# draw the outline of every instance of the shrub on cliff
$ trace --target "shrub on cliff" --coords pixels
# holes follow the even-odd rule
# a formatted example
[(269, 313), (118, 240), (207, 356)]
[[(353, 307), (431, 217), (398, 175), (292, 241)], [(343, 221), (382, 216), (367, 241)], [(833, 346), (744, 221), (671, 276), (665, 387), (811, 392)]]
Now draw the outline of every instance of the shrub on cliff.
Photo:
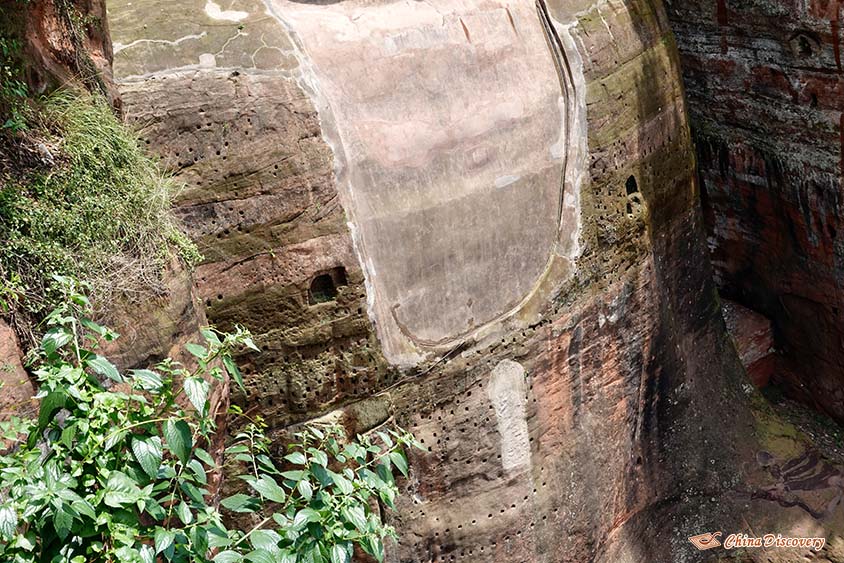
[[(384, 538), (394, 533), (373, 509), (374, 498), (391, 508), (398, 492), (392, 471), (408, 472), (403, 448), (416, 442), (403, 431), (386, 431), (345, 443), (343, 431), (333, 426), (307, 426), (288, 447), (281, 464), (272, 459), (259, 419), (246, 428), (223, 453), (248, 468), (240, 478), (249, 490), (221, 500), (222, 508), (233, 513), (261, 513), (250, 530), (227, 529), (224, 516), (209, 500), (215, 496), (214, 477), (220, 471), (214, 450), (210, 381), (225, 379), (224, 369), (239, 383), (241, 377), (229, 354), (237, 346), (255, 347), (242, 329), (230, 335), (204, 330), (205, 345), (188, 345), (199, 367), (192, 371), (168, 359), (153, 370), (136, 370), (122, 374), (96, 351), (96, 341), (117, 336), (84, 316), (89, 303), (83, 294), (71, 291), (67, 302), (47, 316), (48, 327), (33, 367), (40, 385), (41, 408), (37, 419), (1, 423), (0, 462), (0, 561), (19, 563), (153, 563), (160, 561), (187, 563), (299, 563), (347, 563), (355, 545), (382, 560)], [(74, 284), (60, 278), (66, 287)]]
[(42, 317), (56, 301), (48, 289), (52, 274), (67, 275), (92, 281), (99, 303), (107, 303), (114, 293), (134, 295), (161, 289), (161, 274), (174, 251), (189, 261), (197, 259), (196, 248), (177, 228), (170, 211), (173, 187), (154, 162), (144, 155), (136, 139), (112, 113), (111, 109), (100, 96), (64, 91), (43, 100), (26, 136), (32, 161), (26, 169), (4, 177), (0, 192), (0, 309), (16, 313), (26, 321)]

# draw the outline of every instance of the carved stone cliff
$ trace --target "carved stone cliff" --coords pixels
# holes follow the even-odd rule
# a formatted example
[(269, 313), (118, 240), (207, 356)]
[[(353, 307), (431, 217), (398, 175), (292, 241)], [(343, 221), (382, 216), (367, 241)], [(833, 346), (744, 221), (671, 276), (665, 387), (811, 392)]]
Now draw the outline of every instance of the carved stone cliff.
[[(195, 276), (209, 319), (223, 328), (241, 322), (258, 334), (262, 353), (242, 357), (249, 391), (235, 401), (266, 416), (279, 437), (288, 426), (337, 408), (350, 430), (364, 431), (392, 418), (414, 431), (429, 450), (415, 456), (399, 510), (390, 516), (402, 539), (389, 552), (391, 561), (650, 562), (702, 560), (686, 537), (709, 530), (756, 530), (829, 537), (830, 546), (817, 560), (842, 561), (842, 470), (766, 406), (747, 379), (724, 325), (707, 256), (676, 49), (660, 2), (571, 0), (533, 3), (480, 0), (301, 2), (116, 0), (108, 6), (118, 76), (128, 121), (142, 131), (150, 148), (188, 185), (176, 208), (207, 257)], [(773, 561), (794, 561), (805, 553), (747, 554)], [(174, 319), (189, 307), (174, 299)]]
[(776, 345), (782, 356), (773, 381), (789, 394), (842, 421), (844, 417), (844, 316), (844, 250), (841, 176), (844, 169), (842, 123), (841, 2), (815, 1), (798, 3), (781, 1), (749, 2), (678, 0), (670, 3), (669, 15), (679, 43), (694, 133), (699, 150), (698, 160), (708, 229), (718, 281), (723, 293), (773, 320)]

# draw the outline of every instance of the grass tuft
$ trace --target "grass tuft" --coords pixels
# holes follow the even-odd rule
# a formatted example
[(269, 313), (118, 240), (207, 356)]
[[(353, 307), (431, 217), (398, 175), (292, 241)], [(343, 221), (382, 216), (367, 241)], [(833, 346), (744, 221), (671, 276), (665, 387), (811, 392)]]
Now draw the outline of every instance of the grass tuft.
[(0, 305), (16, 316), (16, 324), (31, 324), (54, 306), (56, 297), (49, 290), (54, 273), (90, 281), (98, 305), (105, 308), (117, 295), (139, 298), (164, 292), (162, 274), (175, 253), (192, 266), (199, 258), (196, 247), (179, 229), (170, 211), (175, 186), (143, 152), (136, 138), (113, 114), (107, 103), (100, 96), (61, 90), (44, 100), (39, 115), (43, 137), (34, 142), (44, 166), (17, 177), (8, 178), (0, 188)]

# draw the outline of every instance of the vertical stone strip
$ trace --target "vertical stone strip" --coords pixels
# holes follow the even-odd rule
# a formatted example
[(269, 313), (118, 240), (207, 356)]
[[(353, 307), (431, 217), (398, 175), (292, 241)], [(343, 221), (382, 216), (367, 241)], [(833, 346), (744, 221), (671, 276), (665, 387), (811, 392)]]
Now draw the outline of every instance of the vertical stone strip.
[(503, 469), (507, 472), (531, 467), (529, 436), (526, 418), (526, 394), (525, 371), (519, 363), (511, 360), (503, 360), (493, 369), (487, 390), (489, 398), (494, 408), (499, 433), (501, 458)]

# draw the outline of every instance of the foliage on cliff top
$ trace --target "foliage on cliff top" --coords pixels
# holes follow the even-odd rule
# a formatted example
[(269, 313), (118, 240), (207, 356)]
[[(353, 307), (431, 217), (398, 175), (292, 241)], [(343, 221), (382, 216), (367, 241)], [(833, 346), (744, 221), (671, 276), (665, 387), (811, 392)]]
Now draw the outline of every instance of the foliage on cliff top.
[(15, 314), (18, 327), (40, 317), (54, 305), (56, 296), (50, 294), (49, 285), (54, 273), (91, 281), (98, 304), (107, 304), (114, 295), (140, 296), (162, 291), (162, 272), (172, 258), (173, 249), (190, 263), (197, 258), (196, 248), (177, 228), (170, 211), (173, 184), (142, 151), (137, 140), (113, 114), (107, 103), (100, 96), (67, 91), (61, 91), (43, 100), (27, 135), (35, 153), (32, 165), (16, 174), (8, 175), (0, 188), (0, 308)]
[[(344, 432), (336, 426), (310, 426), (296, 436), (282, 460), (273, 460), (259, 420), (237, 436), (221, 457), (240, 462), (247, 472), (239, 478), (244, 491), (222, 499), (223, 514), (213, 503), (219, 491), (220, 456), (214, 452), (215, 420), (211, 405), (211, 382), (225, 381), (223, 369), (240, 384), (240, 375), (229, 354), (240, 345), (254, 347), (246, 331), (226, 334), (204, 329), (205, 345), (187, 344), (199, 367), (191, 371), (169, 359), (153, 369), (122, 373), (95, 349), (100, 338), (112, 339), (114, 334), (85, 317), (88, 300), (70, 280), (60, 278), (70, 298), (46, 318), (50, 328), (42, 340), (34, 370), (39, 380), (40, 411), (37, 419), (0, 423), (0, 561), (15, 563), (307, 563), (350, 563), (354, 545), (383, 560), (383, 538), (394, 533), (373, 507), (376, 499), (390, 508), (398, 492), (392, 469), (406, 474), (408, 467), (403, 448), (416, 444), (411, 435), (394, 429), (346, 442)], [(225, 513), (262, 513), (263, 518), (246, 531), (226, 527)]]

